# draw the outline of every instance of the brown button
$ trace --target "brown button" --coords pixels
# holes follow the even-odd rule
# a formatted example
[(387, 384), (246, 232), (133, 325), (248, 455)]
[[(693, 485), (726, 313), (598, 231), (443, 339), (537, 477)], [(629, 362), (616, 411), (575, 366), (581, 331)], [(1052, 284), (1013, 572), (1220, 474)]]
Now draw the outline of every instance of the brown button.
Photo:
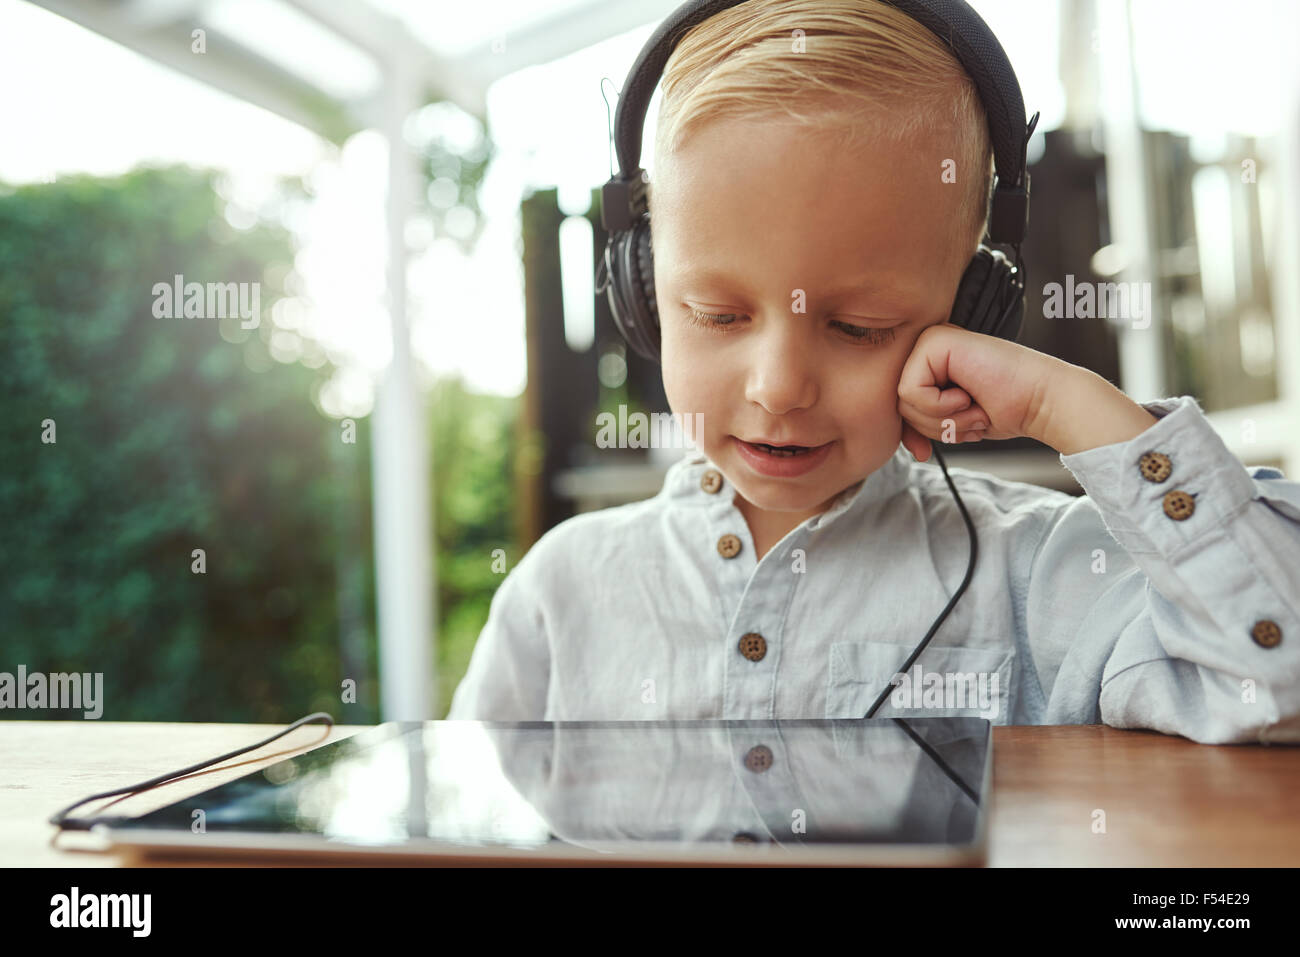
[(749, 750), (745, 757), (745, 767), (752, 772), (759, 773), (765, 772), (773, 764), (773, 752), (765, 745), (757, 745)]
[(1152, 451), (1148, 451), (1139, 458), (1139, 470), (1143, 478), (1149, 481), (1157, 483), (1165, 481), (1171, 473), (1172, 467), (1170, 459), (1162, 453)]
[(755, 844), (759, 843), (758, 838), (750, 832), (737, 832), (733, 838), (733, 843), (740, 844)]
[(1255, 623), (1251, 632), (1252, 637), (1256, 643), (1265, 648), (1272, 648), (1280, 643), (1282, 636), (1280, 627), (1273, 620), (1260, 620)]
[(1164, 513), (1172, 519), (1180, 521), (1184, 520), (1191, 516), (1195, 509), (1195, 502), (1193, 497), (1187, 492), (1180, 490), (1167, 492), (1163, 498)]
[(700, 484), (701, 488), (706, 492), (710, 494), (716, 494), (721, 487), (723, 482), (721, 473), (716, 470), (711, 469), (704, 472)]
[(717, 550), (721, 556), (728, 559), (733, 558), (740, 552), (742, 543), (738, 536), (729, 533), (724, 535), (717, 541)]
[(766, 651), (766, 641), (759, 633), (747, 633), (740, 638), (739, 647), (741, 654), (749, 660), (756, 662), (764, 658)]

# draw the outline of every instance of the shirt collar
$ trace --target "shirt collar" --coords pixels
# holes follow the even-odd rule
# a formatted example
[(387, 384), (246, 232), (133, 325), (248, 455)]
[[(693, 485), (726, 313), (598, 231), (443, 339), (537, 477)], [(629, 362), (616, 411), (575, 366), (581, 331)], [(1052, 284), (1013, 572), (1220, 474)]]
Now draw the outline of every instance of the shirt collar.
[[(872, 504), (886, 500), (911, 485), (912, 456), (900, 444), (891, 458), (870, 475), (840, 492), (824, 512), (810, 520), (809, 529), (824, 528), (848, 512), (858, 513)], [(688, 449), (680, 460), (672, 465), (665, 476), (664, 491), (668, 497), (682, 504), (711, 505), (722, 502), (732, 505), (735, 489), (720, 468), (698, 449)], [(705, 475), (713, 470), (721, 477), (721, 485), (714, 494), (705, 490)]]

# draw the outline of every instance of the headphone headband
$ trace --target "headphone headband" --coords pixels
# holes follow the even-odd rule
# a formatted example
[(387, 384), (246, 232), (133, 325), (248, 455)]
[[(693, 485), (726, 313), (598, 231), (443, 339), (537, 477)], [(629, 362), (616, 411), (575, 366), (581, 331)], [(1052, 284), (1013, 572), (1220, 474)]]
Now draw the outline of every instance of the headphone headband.
[[(1026, 127), (1024, 103), (1016, 76), (1004, 50), (988, 26), (964, 0), (884, 0), (931, 31), (950, 48), (974, 83), (986, 111), (997, 176), (990, 209), (989, 236), (993, 243), (1018, 244), (1023, 238), (1028, 219), (1029, 177), (1026, 171), (1027, 142), (1039, 118), (1037, 113)], [(645, 119), (650, 99), (672, 52), (688, 30), (724, 10), (753, 0), (690, 0), (667, 17), (644, 46), (633, 65), (617, 105), (613, 132), (620, 171), (606, 183), (602, 193), (602, 223), (609, 233), (630, 229), (647, 209), (646, 174), (639, 164)]]

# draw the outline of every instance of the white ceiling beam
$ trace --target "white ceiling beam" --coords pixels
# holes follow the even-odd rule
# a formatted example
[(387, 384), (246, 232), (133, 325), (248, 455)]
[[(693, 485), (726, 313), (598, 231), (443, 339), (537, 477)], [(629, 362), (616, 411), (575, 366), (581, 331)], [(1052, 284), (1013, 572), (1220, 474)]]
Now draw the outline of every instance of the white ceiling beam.
[(119, 0), (114, 15), (126, 21), (137, 30), (146, 30), (181, 21), (192, 23), (199, 18), (202, 0)]
[[(287, 4), (368, 53), (383, 69), (387, 69), (399, 48), (405, 60), (413, 65), (420, 83), (431, 97), (450, 100), (467, 112), (480, 117), (486, 114), (486, 86), (476, 81), (472, 75), (460, 72), (447, 60), (416, 39), (410, 27), (400, 20), (363, 3), (341, 3), (336, 0), (282, 0)], [(380, 108), (377, 100), (361, 107), (362, 114), (374, 116)]]
[[(188, 77), (270, 111), (336, 142), (362, 126), (360, 112), (324, 93), (310, 83), (241, 45), (238, 41), (192, 19), (145, 21), (152, 24), (141, 28), (132, 18), (123, 16), (119, 7), (89, 0), (36, 0), (38, 5)], [(192, 30), (200, 26), (206, 30), (206, 53), (192, 53)]]
[[(452, 68), (457, 75), (470, 78), (475, 86), (485, 91), (495, 81), (506, 75), (531, 66), (548, 63), (631, 30), (663, 19), (680, 5), (679, 0), (605, 0), (558, 14), (540, 22), (526, 25), (517, 36), (509, 32), (451, 60)], [(497, 39), (505, 39), (499, 49), (493, 49)], [(614, 80), (620, 88), (624, 78), (619, 77)]]
[[(238, 38), (220, 36), (202, 21), (203, 0), (126, 0), (115, 4), (98, 0), (32, 0), (39, 5), (181, 73), (268, 110), (335, 141), (356, 129), (375, 127), (382, 119), (383, 104), (379, 95), (345, 103), (239, 43)], [(449, 100), (475, 116), (486, 117), (486, 89), (503, 76), (534, 65), (548, 63), (629, 30), (661, 19), (678, 6), (678, 0), (601, 0), (522, 27), (518, 35), (508, 32), (471, 51), (454, 57), (441, 56), (421, 42), (405, 22), (365, 4), (332, 0), (281, 0), (370, 56), (386, 71), (398, 50), (414, 68), (427, 98)], [(201, 56), (190, 52), (190, 32), (198, 25), (208, 31), (207, 52)]]

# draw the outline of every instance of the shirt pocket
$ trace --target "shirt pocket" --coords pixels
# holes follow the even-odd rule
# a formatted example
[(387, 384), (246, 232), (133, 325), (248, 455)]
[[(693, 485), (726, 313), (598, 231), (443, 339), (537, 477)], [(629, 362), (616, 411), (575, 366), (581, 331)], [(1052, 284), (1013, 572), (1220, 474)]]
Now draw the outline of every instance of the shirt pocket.
[[(930, 645), (922, 652), (913, 666), (890, 692), (872, 717), (983, 717), (995, 724), (1006, 724), (1010, 708), (1015, 649), (939, 646)], [(863, 718), (884, 689), (889, 687), (915, 647), (883, 642), (837, 642), (830, 646), (826, 718)]]

